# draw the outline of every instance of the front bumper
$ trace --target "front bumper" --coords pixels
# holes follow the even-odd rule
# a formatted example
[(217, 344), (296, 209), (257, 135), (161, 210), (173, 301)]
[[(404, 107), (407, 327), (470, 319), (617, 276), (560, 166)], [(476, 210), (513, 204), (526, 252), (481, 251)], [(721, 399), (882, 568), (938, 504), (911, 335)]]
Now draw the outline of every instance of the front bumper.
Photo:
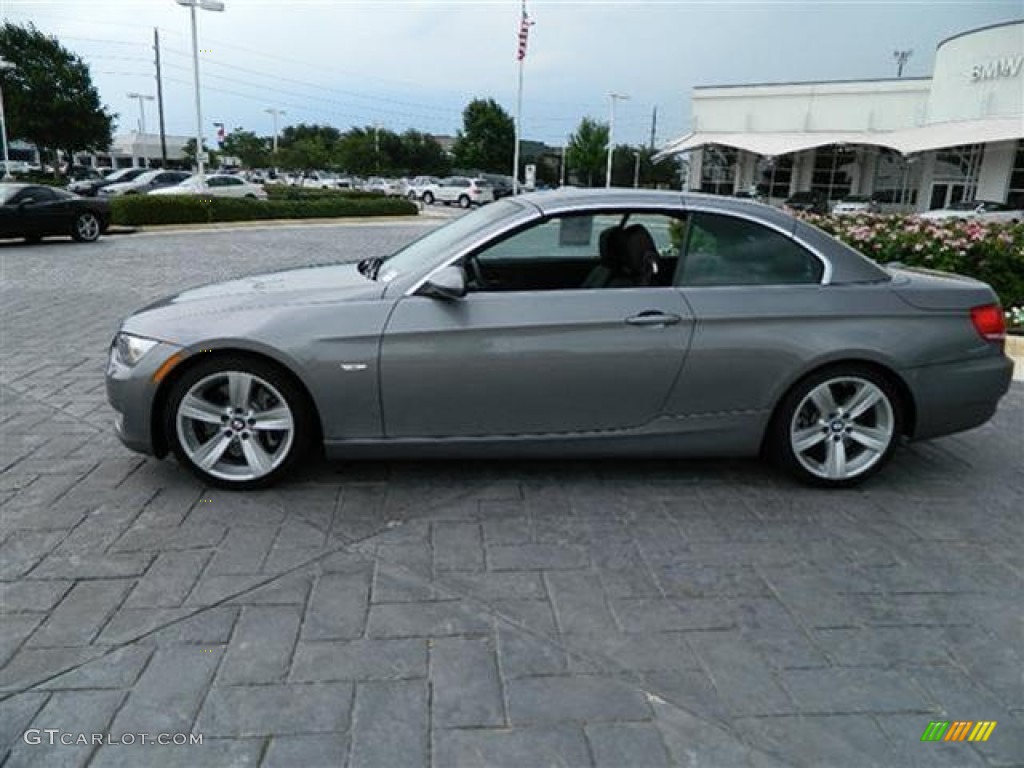
[(181, 352), (181, 347), (161, 342), (153, 348), (133, 367), (126, 366), (110, 355), (106, 371), (106, 388), (108, 401), (115, 411), (114, 429), (120, 440), (130, 449), (142, 453), (153, 455), (159, 453), (153, 442), (152, 423), (153, 405), (160, 384), (152, 379), (155, 372), (174, 355)]
[(1008, 391), (1012, 379), (1013, 361), (1002, 354), (971, 360), (967, 360), (913, 369), (904, 373), (916, 402), (917, 422), (912, 439), (928, 439), (962, 431), (982, 425), (994, 415), (999, 401)]

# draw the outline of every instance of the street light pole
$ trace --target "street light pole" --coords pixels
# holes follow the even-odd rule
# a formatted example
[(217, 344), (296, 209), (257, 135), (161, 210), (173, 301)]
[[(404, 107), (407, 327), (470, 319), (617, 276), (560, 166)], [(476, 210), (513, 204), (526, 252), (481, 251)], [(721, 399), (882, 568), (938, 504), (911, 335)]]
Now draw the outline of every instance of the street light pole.
[(202, 136), (203, 126), (201, 109), (197, 22), (196, 8), (198, 7), (204, 10), (220, 12), (224, 10), (224, 3), (219, 0), (175, 0), (180, 5), (189, 7), (191, 18), (191, 31), (193, 54), (194, 84), (194, 90), (196, 117), (196, 153), (198, 184), (201, 189), (205, 182), (205, 161)]
[[(6, 119), (3, 102), (2, 86), (0, 86), (0, 135), (2, 135), (2, 143), (4, 167), (3, 181), (12, 181), (13, 177), (10, 171), (9, 154)], [(1, 58), (0, 59), (0, 73), (14, 69), (16, 65)]]
[(633, 187), (637, 189), (639, 185), (639, 181), (640, 159), (641, 155), (639, 151), (634, 151), (635, 162), (634, 167), (634, 172)]
[(145, 142), (146, 130), (144, 105), (145, 101), (153, 101), (155, 97), (135, 92), (127, 93), (127, 98), (138, 100), (140, 112), (139, 134), (143, 149), (143, 155), (142, 160), (143, 167), (148, 167), (148, 159), (146, 155)]
[(904, 50), (899, 50), (893, 51), (893, 57), (897, 64), (897, 78), (902, 78), (904, 67), (913, 53), (913, 49), (908, 49)]
[(267, 108), (265, 112), (272, 115), (273, 119), (273, 151), (276, 160), (276, 154), (278, 150), (278, 139), (279, 135), (278, 122), (278, 117), (287, 114), (286, 111), (274, 108)]
[(615, 106), (617, 100), (627, 100), (631, 97), (623, 94), (609, 93), (610, 105), (610, 111), (609, 132), (606, 171), (606, 182), (605, 187), (610, 189), (611, 185), (612, 168), (614, 144)]

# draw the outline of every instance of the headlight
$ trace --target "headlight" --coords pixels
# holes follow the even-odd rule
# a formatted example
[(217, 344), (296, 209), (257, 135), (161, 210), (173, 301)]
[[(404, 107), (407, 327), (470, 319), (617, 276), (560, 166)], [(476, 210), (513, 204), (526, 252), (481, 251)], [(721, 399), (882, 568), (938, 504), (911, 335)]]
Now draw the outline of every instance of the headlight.
[(112, 354), (119, 362), (128, 367), (133, 367), (154, 347), (160, 342), (154, 340), (121, 332), (115, 337), (112, 347)]

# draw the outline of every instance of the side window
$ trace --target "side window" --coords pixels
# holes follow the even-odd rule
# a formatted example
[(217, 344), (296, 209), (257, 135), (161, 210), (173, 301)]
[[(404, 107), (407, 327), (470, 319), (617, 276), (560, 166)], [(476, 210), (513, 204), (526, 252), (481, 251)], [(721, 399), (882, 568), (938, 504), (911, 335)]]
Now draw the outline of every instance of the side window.
[(687, 233), (685, 252), (676, 282), (683, 286), (778, 285), (819, 283), (823, 273), (822, 262), (810, 252), (786, 236), (758, 223), (726, 215), (694, 213)]
[(226, 186), (226, 179), (222, 177), (215, 177), (217, 176), (207, 179), (207, 185), (210, 187), (219, 187)]
[(468, 259), (467, 270), (471, 280), (470, 291), (531, 291), (671, 286), (678, 258), (678, 245), (684, 230), (681, 220), (667, 214), (622, 211), (621, 212), (558, 216), (547, 219), (485, 248)]
[(42, 186), (34, 186), (26, 188), (19, 193), (11, 202), (15, 204), (30, 200), (33, 202), (48, 202), (56, 199), (56, 196), (50, 188)]

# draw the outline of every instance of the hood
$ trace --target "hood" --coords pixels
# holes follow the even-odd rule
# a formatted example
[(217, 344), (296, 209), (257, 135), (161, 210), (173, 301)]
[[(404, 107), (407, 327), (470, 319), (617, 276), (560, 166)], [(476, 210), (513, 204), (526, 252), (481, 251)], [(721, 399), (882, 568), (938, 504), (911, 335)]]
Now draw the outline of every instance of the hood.
[(359, 272), (356, 263), (324, 266), (315, 266), (257, 275), (188, 289), (155, 302), (138, 311), (125, 320), (124, 329), (169, 340), (167, 333), (173, 328), (178, 330), (192, 318), (199, 318), (198, 322), (209, 324), (209, 315), (256, 310), (265, 310), (286, 305), (321, 304), (345, 301), (376, 300), (383, 294), (386, 284), (367, 279)]

